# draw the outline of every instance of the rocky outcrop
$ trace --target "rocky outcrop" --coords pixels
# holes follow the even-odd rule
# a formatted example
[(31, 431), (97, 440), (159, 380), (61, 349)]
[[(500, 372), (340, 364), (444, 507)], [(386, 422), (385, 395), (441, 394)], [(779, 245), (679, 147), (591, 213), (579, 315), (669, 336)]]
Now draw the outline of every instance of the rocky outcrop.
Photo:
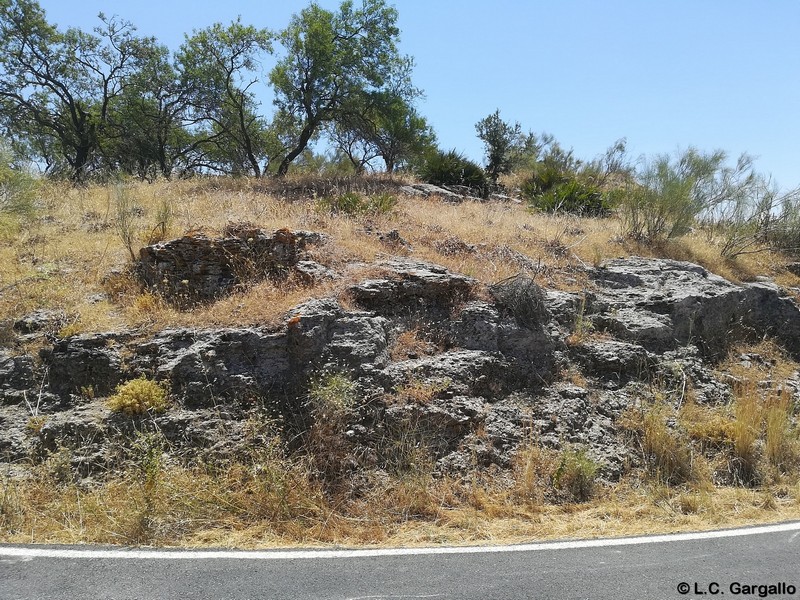
[(596, 340), (590, 339), (575, 345), (572, 349), (572, 354), (576, 362), (583, 367), (586, 373), (606, 382), (624, 383), (633, 379), (642, 379), (647, 378), (650, 368), (647, 351), (641, 346), (634, 344), (612, 340)]
[(719, 358), (732, 343), (772, 336), (779, 340), (793, 356), (800, 357), (800, 323), (797, 304), (776, 286), (769, 283), (734, 284), (694, 264), (663, 259), (628, 258), (610, 261), (590, 274), (598, 288), (591, 303), (592, 319), (597, 325), (620, 339), (637, 343), (651, 351), (660, 352), (689, 344), (697, 345), (708, 358)]
[(448, 202), (459, 203), (467, 200), (472, 201), (484, 202), (487, 198), (492, 201), (521, 203), (521, 199), (502, 193), (487, 193), (487, 189), (478, 189), (462, 185), (444, 185), (440, 186), (427, 183), (419, 183), (415, 184), (400, 186), (399, 191), (409, 196), (426, 197), (434, 196)]
[(32, 336), (42, 333), (55, 333), (68, 322), (68, 316), (64, 311), (58, 310), (52, 310), (40, 309), (30, 313), (15, 321), (13, 325), (14, 330), (24, 336)]
[[(613, 261), (589, 272), (591, 284), (582, 294), (542, 289), (531, 277), (521, 275), (485, 288), (477, 281), (434, 264), (398, 257), (375, 265), (382, 275), (349, 286), (347, 304), (333, 298), (312, 299), (288, 311), (281, 326), (214, 329), (168, 329), (146, 338), (129, 331), (72, 336), (47, 345), (37, 357), (0, 352), (0, 460), (11, 461), (40, 457), (67, 447), (76, 452), (76, 469), (87, 475), (108, 467), (142, 431), (159, 431), (170, 445), (170, 453), (183, 459), (229, 460), (247, 449), (246, 419), (265, 411), (294, 431), (291, 440), (302, 440), (302, 430), (316, 418), (308, 402), (310, 386), (334, 374), (351, 381), (357, 398), (337, 426), (355, 456), (370, 457), (370, 465), (386, 468), (382, 447), (399, 431), (432, 452), (439, 472), (457, 473), (488, 466), (510, 468), (520, 442), (534, 438), (547, 447), (581, 444), (603, 465), (603, 475), (614, 479), (623, 473), (631, 452), (617, 425), (618, 416), (652, 394), (652, 380), (676, 390), (676, 399), (691, 385), (697, 403), (714, 404), (730, 400), (730, 383), (716, 377), (706, 362), (723, 355), (734, 341), (772, 336), (796, 357), (800, 352), (800, 312), (795, 302), (770, 283), (736, 285), (689, 263), (636, 258)], [(103, 401), (121, 382), (143, 376), (168, 383), (173, 408), (162, 414), (131, 417), (111, 413)], [(274, 235), (264, 251), (291, 262), (301, 255), (301, 243), (283, 244)], [(228, 276), (198, 269), (197, 290), (210, 290)], [(419, 351), (394, 351), (395, 346), (411, 334), (423, 338)], [(162, 274), (183, 278), (176, 259)], [(161, 256), (179, 257), (178, 244)], [(236, 238), (240, 248), (252, 245), (249, 238)]]
[(457, 192), (442, 186), (437, 186), (432, 184), (422, 183), (409, 185), (400, 187), (400, 192), (410, 196), (419, 196), (423, 197), (436, 196), (448, 202), (460, 203), (467, 199), (480, 200), (470, 191), (466, 194)]
[(438, 318), (448, 317), (451, 310), (471, 297), (477, 281), (465, 276), (452, 273), (440, 266), (409, 259), (394, 259), (378, 264), (387, 274), (387, 278), (366, 280), (348, 289), (355, 303), (367, 310), (386, 316), (396, 316)]
[(224, 237), (212, 238), (200, 233), (188, 234), (178, 239), (147, 246), (141, 249), (137, 271), (141, 280), (146, 286), (179, 303), (211, 300), (231, 291), (237, 286), (269, 278), (284, 278), (301, 263), (299, 269), (301, 276), (306, 279), (331, 276), (328, 272), (302, 261), (307, 258), (305, 251), (309, 245), (324, 243), (324, 234), (282, 229), (269, 234), (256, 227), (229, 227)]
[(102, 333), (71, 336), (57, 341), (52, 347), (44, 349), (39, 353), (46, 366), (49, 384), (49, 391), (63, 399), (68, 399), (71, 395), (96, 396), (104, 396), (110, 394), (122, 379), (122, 345), (131, 335), (113, 333)]

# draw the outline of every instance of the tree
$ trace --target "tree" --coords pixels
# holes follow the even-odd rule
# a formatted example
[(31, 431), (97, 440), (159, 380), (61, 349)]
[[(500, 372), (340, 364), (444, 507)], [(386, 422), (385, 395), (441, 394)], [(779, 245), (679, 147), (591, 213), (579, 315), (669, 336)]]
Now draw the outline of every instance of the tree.
[(153, 50), (155, 42), (150, 38), (138, 38), (133, 35), (135, 28), (128, 22), (99, 15), (102, 24), (90, 34), (74, 28), (61, 32), (47, 22), (44, 12), (35, 0), (0, 0), (0, 95), (3, 111), (2, 118), (7, 130), (17, 137), (43, 138), (34, 147), (58, 148), (58, 162), (54, 163), (55, 168), (65, 163), (73, 180), (84, 179), (101, 142), (113, 100), (124, 92), (130, 77)]
[(357, 174), (362, 174), (366, 168), (372, 161), (380, 156), (379, 151), (371, 137), (363, 134), (361, 127), (361, 119), (346, 120), (340, 119), (331, 125), (328, 135), (339, 153), (347, 158)]
[[(272, 34), (266, 30), (244, 25), (238, 19), (226, 27), (219, 23), (193, 33), (183, 44), (177, 57), (183, 89), (189, 91), (190, 114), (194, 124), (204, 126), (200, 147), (204, 145), (208, 158), (216, 158), (211, 163), (224, 164), (233, 172), (248, 171), (257, 177), (263, 174), (261, 163), (266, 157), (265, 133), (266, 124), (258, 114), (258, 105), (252, 90), (259, 80), (255, 73), (259, 66), (261, 56), (272, 51)], [(231, 149), (226, 157), (225, 149)]]
[(478, 138), (484, 143), (486, 156), (486, 170), (492, 181), (496, 183), (499, 175), (509, 172), (512, 162), (512, 156), (514, 149), (520, 146), (523, 135), (521, 126), (518, 122), (512, 123), (501, 120), (499, 109), (478, 122), (475, 126)]
[(406, 95), (392, 91), (380, 91), (353, 97), (347, 102), (336, 121), (333, 137), (339, 148), (349, 156), (358, 171), (359, 163), (365, 164), (373, 158), (382, 157), (387, 172), (392, 174), (397, 166), (434, 149), (436, 142), (436, 136), (424, 117), (418, 114)]
[(396, 44), (400, 32), (396, 26), (397, 10), (386, 5), (385, 0), (362, 0), (361, 8), (355, 9), (351, 0), (345, 0), (337, 13), (330, 12), (313, 3), (292, 18), (291, 22), (277, 37), (288, 53), (271, 71), (270, 80), (276, 91), (275, 103), (284, 122), (291, 121), (295, 128), (288, 152), (281, 162), (277, 172), (281, 176), (286, 174), (292, 161), (303, 153), (309, 143), (324, 125), (336, 121), (348, 99), (358, 95), (383, 89), (403, 70), (408, 61), (399, 56)]
[(375, 132), (375, 142), (381, 157), (384, 161), (387, 173), (392, 173), (398, 165), (405, 164), (419, 159), (436, 148), (437, 136), (425, 118), (418, 113), (413, 107), (400, 100), (395, 100), (384, 107), (378, 114), (377, 126)]
[(185, 162), (191, 148), (191, 136), (185, 129), (188, 105), (187, 91), (179, 84), (177, 71), (172, 64), (169, 50), (163, 46), (156, 46), (149, 59), (133, 77), (130, 84), (112, 104), (110, 113), (106, 149), (107, 159), (125, 172), (143, 177), (151, 178), (157, 174), (169, 179), (178, 163)]
[(499, 109), (478, 122), (475, 127), (478, 138), (484, 143), (486, 159), (486, 172), (495, 184), (499, 176), (522, 167), (532, 168), (539, 159), (541, 151), (555, 140), (545, 134), (541, 140), (532, 132), (524, 134), (519, 122), (510, 123), (501, 119)]

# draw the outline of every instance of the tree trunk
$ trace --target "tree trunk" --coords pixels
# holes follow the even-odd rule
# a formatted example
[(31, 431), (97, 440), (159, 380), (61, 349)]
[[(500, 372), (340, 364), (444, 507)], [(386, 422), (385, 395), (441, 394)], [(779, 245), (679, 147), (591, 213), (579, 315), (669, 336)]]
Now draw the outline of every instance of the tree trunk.
[(73, 164), (73, 171), (72, 180), (78, 183), (83, 183), (85, 179), (85, 167), (88, 162), (91, 149), (90, 145), (84, 143), (75, 148), (76, 152)]
[(261, 177), (261, 169), (253, 150), (252, 140), (247, 127), (246, 116), (244, 112), (244, 106), (243, 101), (240, 96), (237, 111), (238, 109), (239, 126), (242, 136), (242, 144), (247, 156), (247, 159), (256, 179)]
[(306, 148), (317, 127), (317, 122), (310, 122), (302, 129), (297, 145), (281, 162), (278, 169), (277, 174), (278, 177), (285, 177), (288, 172), (289, 167), (292, 161), (298, 157)]

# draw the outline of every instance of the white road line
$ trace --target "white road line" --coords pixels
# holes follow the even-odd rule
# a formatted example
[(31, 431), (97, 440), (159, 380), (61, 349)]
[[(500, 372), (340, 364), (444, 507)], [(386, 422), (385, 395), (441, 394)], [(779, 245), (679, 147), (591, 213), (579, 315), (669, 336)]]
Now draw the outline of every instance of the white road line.
[(466, 554), (520, 552), (612, 547), (725, 538), (794, 531), (800, 533), (800, 522), (717, 531), (671, 534), (624, 538), (599, 539), (493, 546), (439, 547), (374, 549), (328, 550), (243, 551), (229, 550), (189, 550), (107, 549), (56, 548), (36, 547), (0, 546), (0, 556), (26, 558), (107, 559), (119, 560), (124, 559), (194, 560), (205, 559), (272, 560), (356, 558), (425, 555)]
[(364, 596), (349, 598), (346, 600), (390, 600), (413, 599), (415, 600), (431, 598), (438, 598), (443, 597), (443, 594), (434, 594), (432, 595), (400, 595), (402, 596), (392, 595), (388, 596), (384, 595), (372, 596)]

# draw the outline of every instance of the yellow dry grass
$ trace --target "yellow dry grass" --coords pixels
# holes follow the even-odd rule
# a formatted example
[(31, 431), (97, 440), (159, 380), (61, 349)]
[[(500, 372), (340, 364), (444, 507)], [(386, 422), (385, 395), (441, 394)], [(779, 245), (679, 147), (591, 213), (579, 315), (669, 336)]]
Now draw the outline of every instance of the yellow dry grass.
[[(382, 244), (375, 233), (396, 229), (413, 248), (411, 255), (491, 283), (526, 270), (545, 286), (574, 290), (582, 289), (586, 281), (577, 266), (597, 264), (608, 258), (636, 254), (695, 261), (724, 276), (739, 280), (752, 279), (756, 273), (771, 275), (785, 285), (797, 285), (798, 278), (784, 271), (784, 257), (764, 254), (747, 255), (732, 263), (720, 259), (716, 245), (700, 232), (660, 246), (634, 244), (621, 238), (619, 222), (613, 217), (603, 219), (530, 213), (522, 204), (496, 202), (448, 204), (435, 197), (425, 199), (403, 196), (391, 213), (351, 216), (330, 214), (320, 209), (317, 194), (358, 189), (395, 192), (399, 183), (381, 176), (362, 180), (291, 180), (287, 183), (241, 179), (217, 179), (100, 185), (77, 188), (51, 183), (43, 191), (39, 218), (0, 240), (0, 313), (14, 319), (38, 308), (60, 307), (70, 315), (70, 327), (65, 333), (130, 327), (151, 330), (171, 325), (200, 326), (255, 324), (274, 321), (293, 305), (310, 298), (338, 294), (361, 275), (357, 263), (369, 263), (402, 251)], [(285, 227), (325, 232), (333, 242), (316, 250), (314, 258), (346, 275), (338, 284), (305, 287), (291, 281), (279, 289), (264, 282), (221, 301), (189, 311), (177, 311), (137, 287), (123, 272), (141, 247), (154, 239), (176, 237), (195, 230), (215, 235), (231, 222), (249, 222), (270, 231)], [(442, 241), (456, 240), (456, 251), (447, 251)], [(127, 223), (120, 220), (120, 206), (130, 211)]]
[(2, 480), (0, 484), (0, 541), (15, 543), (87, 543), (144, 544), (193, 547), (228, 547), (323, 546), (330, 545), (409, 546), (437, 544), (494, 544), (563, 538), (585, 538), (710, 529), (800, 519), (800, 487), (795, 483), (769, 489), (674, 487), (629, 478), (611, 487), (602, 487), (592, 501), (576, 504), (554, 504), (518, 495), (518, 488), (503, 488), (487, 480), (468, 482), (431, 478), (422, 472), (380, 481), (366, 496), (350, 500), (328, 496), (299, 463), (282, 462), (255, 473), (252, 466), (236, 465), (213, 475), (200, 469), (167, 468), (151, 481), (144, 477), (117, 478), (100, 487), (58, 483), (48, 478), (29, 481)]

